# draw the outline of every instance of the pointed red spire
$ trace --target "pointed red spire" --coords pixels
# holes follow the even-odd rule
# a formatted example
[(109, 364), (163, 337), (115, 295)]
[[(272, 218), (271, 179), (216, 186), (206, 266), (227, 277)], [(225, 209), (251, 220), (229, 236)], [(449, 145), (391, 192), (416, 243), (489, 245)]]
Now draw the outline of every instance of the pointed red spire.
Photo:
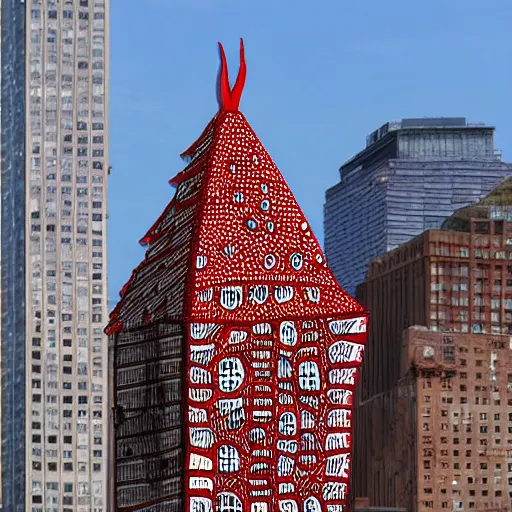
[(245, 60), (243, 39), (241, 37), (240, 42), (240, 69), (233, 89), (230, 89), (227, 63), (225, 53), (222, 44), (218, 42), (221, 60), (221, 64), (219, 86), (219, 106), (221, 111), (238, 111), (241, 97), (246, 77), (246, 64)]
[[(114, 391), (113, 407), (118, 418), (113, 441), (116, 451), (115, 489), (118, 512), (153, 510), (273, 512), (342, 512), (348, 497), (351, 463), (353, 395), (366, 341), (367, 315), (363, 307), (341, 289), (328, 267), (319, 244), (283, 176), (238, 108), (246, 73), (242, 42), (240, 72), (231, 91), (225, 55), (220, 45), (219, 110), (198, 139), (183, 155), (188, 164), (171, 182), (176, 188), (175, 196), (141, 241), (148, 246), (145, 258), (134, 271), (110, 319), (106, 332), (111, 335)], [(130, 492), (134, 482), (125, 477), (140, 460), (146, 461), (137, 467), (141, 484), (136, 496)], [(180, 487), (167, 484), (174, 475), (182, 481)]]

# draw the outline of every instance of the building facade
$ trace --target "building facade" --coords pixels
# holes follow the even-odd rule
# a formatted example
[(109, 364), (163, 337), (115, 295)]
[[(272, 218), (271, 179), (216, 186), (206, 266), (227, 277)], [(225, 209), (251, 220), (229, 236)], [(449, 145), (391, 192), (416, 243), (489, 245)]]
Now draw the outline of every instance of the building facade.
[(355, 425), (354, 492), (380, 504), (405, 507), (412, 512), (444, 509), (463, 510), (510, 510), (510, 494), (512, 490), (512, 385), (511, 357), (512, 309), (512, 181), (508, 180), (477, 204), (460, 210), (444, 222), (444, 230), (431, 230), (370, 263), (366, 280), (357, 288), (357, 297), (370, 311), (369, 337), (358, 393)]
[(367, 315), (363, 308), (340, 288), (327, 266), (320, 247), (285, 180), (238, 108), (246, 71), (242, 45), (240, 75), (230, 92), (224, 54), (221, 78), (220, 108), (197, 142), (183, 155), (190, 163), (172, 182), (176, 187), (176, 195), (142, 241), (148, 245), (146, 256), (125, 286), (107, 329), (111, 336), (115, 453), (112, 458), (113, 498), (119, 512), (272, 512), (277, 511), (342, 512), (346, 504), (351, 463), (352, 397), (366, 339)]
[(340, 169), (340, 182), (327, 191), (324, 213), (325, 250), (329, 264), (342, 287), (353, 294), (357, 285), (363, 281), (370, 260), (406, 242), (426, 230), (439, 228), (444, 220), (459, 208), (479, 200), (512, 174), (512, 164), (501, 162), (501, 153), (494, 148), (494, 127), (468, 124), (464, 118), (441, 118), (437, 119), (404, 119), (398, 122), (389, 122), (367, 138), (367, 147), (343, 165)]
[[(400, 379), (392, 389), (360, 404), (355, 425), (357, 438), (364, 424), (373, 425), (372, 431), (365, 432), (365, 442), (360, 444), (356, 441), (355, 453), (354, 486), (369, 490), (370, 494), (385, 503), (399, 503), (402, 507), (411, 506), (410, 510), (426, 512), (448, 510), (509, 512), (512, 508), (512, 349), (509, 335), (471, 334), (433, 332), (423, 327), (411, 327), (403, 333), (403, 359), (400, 363)], [(366, 466), (363, 461), (371, 461), (371, 466)]]
[(107, 318), (106, 261), (106, 214), (108, 155), (108, 0), (25, 0), (2, 0), (2, 78), (1, 101), (2, 110), (1, 227), (2, 293), (2, 506), (5, 511), (58, 512), (106, 512), (106, 464), (108, 407), (107, 400), (107, 340), (102, 331)]

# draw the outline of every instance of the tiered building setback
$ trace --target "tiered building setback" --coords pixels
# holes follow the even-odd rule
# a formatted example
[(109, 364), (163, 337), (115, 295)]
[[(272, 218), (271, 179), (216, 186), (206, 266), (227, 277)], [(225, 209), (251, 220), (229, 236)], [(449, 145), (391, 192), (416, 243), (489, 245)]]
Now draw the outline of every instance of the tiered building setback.
[(2, 0), (2, 90), (2, 157), (1, 180), (2, 214), (1, 252), (2, 264), (2, 509), (6, 512), (106, 512), (107, 401), (107, 339), (103, 332), (107, 317), (106, 235), (108, 152), (108, 0)]
[(501, 152), (494, 149), (494, 127), (467, 123), (465, 118), (427, 118), (423, 119), (407, 119), (387, 123), (367, 137), (367, 147), (343, 165), (340, 169), (340, 182), (327, 191), (324, 212), (325, 249), (328, 262), (341, 286), (350, 293), (355, 293), (356, 286), (364, 280), (368, 264), (373, 259), (405, 243), (429, 229), (438, 229), (444, 220), (456, 210), (479, 200), (512, 174), (512, 164), (501, 162)]

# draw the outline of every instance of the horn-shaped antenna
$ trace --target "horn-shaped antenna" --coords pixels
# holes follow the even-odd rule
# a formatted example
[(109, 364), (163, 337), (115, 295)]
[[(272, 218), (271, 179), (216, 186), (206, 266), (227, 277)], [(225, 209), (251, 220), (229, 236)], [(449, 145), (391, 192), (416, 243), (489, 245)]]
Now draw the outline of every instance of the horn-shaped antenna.
[(245, 60), (243, 39), (241, 37), (240, 42), (240, 69), (234, 86), (232, 90), (230, 89), (227, 63), (225, 53), (222, 45), (219, 41), (219, 47), (221, 62), (220, 74), (218, 84), (218, 97), (220, 110), (227, 111), (238, 111), (240, 101), (246, 77), (246, 64)]

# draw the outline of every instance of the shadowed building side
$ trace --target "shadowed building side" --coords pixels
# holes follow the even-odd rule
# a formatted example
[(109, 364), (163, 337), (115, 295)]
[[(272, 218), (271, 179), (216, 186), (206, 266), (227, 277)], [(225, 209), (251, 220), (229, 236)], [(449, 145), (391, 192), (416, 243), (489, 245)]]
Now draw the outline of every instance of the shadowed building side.
[(25, 512), (26, 474), (25, 447), (26, 443), (25, 396), (26, 368), (26, 357), (25, 264), (26, 219), (25, 214), (25, 58), (25, 6), (17, 0), (2, 0), (0, 4), (1, 28), (0, 58), (1, 87), (0, 91), (1, 119), (1, 180), (0, 184), (1, 204), (1, 335), (1, 357), (2, 365), (1, 388), (1, 496), (2, 502), (0, 509), (6, 512)]

